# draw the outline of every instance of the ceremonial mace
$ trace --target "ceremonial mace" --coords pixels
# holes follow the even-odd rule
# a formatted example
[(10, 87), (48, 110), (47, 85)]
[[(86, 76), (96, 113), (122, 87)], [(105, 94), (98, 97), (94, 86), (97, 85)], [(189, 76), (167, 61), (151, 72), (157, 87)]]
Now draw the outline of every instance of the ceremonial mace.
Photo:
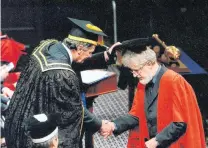
[[(159, 38), (158, 34), (153, 34), (152, 36), (158, 43), (162, 45), (162, 46), (165, 50), (163, 55), (161, 57), (161, 61), (169, 64), (173, 62), (174, 63), (178, 61), (181, 54), (180, 50), (174, 46), (167, 46), (164, 41), (163, 41)], [(172, 67), (176, 67), (173, 65), (173, 66), (171, 65)]]

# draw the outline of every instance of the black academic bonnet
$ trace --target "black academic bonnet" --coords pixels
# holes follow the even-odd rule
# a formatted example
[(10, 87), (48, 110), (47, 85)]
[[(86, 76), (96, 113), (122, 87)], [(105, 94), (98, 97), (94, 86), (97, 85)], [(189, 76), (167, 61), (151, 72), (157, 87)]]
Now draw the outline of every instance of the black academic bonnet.
[(153, 38), (149, 38), (150, 37), (146, 38), (136, 38), (128, 40), (123, 41), (121, 44), (121, 45), (116, 46), (115, 49), (116, 50), (118, 50), (122, 52), (122, 54), (123, 56), (126, 52), (128, 50), (138, 54), (142, 52), (143, 51), (145, 51), (147, 46), (151, 45), (152, 39)]
[(25, 126), (26, 134), (30, 137), (31, 137), (33, 142), (36, 143), (41, 143), (46, 141), (50, 139), (55, 136), (58, 132), (58, 122), (60, 119), (60, 114), (56, 113), (54, 114), (48, 114), (50, 115), (42, 114), (38, 114), (28, 118), (25, 122)]

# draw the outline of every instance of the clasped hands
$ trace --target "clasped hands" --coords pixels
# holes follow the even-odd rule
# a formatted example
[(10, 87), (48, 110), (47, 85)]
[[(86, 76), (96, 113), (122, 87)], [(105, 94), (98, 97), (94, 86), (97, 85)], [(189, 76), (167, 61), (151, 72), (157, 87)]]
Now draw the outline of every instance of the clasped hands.
[(112, 135), (112, 134), (115, 129), (115, 124), (113, 122), (106, 120), (102, 120), (102, 125), (100, 129), (100, 135), (102, 135), (105, 139), (109, 136)]
[[(102, 135), (105, 139), (110, 136), (111, 136), (114, 130), (115, 130), (115, 126), (114, 122), (113, 122), (106, 120), (102, 120), (102, 125), (100, 129), (100, 135)], [(145, 142), (145, 148), (156, 148), (159, 144), (155, 137), (153, 138), (152, 138)]]

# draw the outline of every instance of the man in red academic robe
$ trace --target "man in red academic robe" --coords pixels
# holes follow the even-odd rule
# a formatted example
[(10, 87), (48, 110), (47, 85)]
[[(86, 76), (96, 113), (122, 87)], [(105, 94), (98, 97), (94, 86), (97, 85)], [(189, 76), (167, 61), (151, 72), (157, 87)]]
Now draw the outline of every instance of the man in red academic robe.
[[(201, 115), (195, 94), (190, 84), (180, 75), (158, 63), (154, 51), (145, 45), (145, 40), (144, 42), (138, 39), (123, 42), (123, 43), (117, 47), (122, 49), (123, 58), (122, 59), (122, 63), (131, 70), (134, 76), (139, 78), (139, 83), (132, 107), (127, 115), (120, 117), (109, 124), (112, 128), (114, 134), (117, 135), (127, 130), (137, 127), (137, 129), (130, 131), (127, 147), (130, 148), (168, 148), (166, 147), (175, 148), (206, 148), (205, 136), (203, 128)], [(108, 136), (109, 130), (108, 132), (102, 131), (102, 136)]]

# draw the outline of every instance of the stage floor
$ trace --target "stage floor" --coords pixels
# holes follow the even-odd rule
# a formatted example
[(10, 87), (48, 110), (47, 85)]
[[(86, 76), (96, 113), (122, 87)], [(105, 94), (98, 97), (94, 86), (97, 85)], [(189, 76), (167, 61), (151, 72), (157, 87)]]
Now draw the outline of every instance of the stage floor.
[[(127, 90), (118, 90), (117, 92), (111, 93), (104, 95), (102, 95), (97, 98), (96, 99), (94, 104), (94, 113), (97, 117), (101, 119), (112, 120), (127, 113), (128, 111), (128, 105), (127, 94)], [(126, 132), (116, 137), (113, 135), (105, 139), (98, 133), (97, 132), (94, 136), (94, 148), (126, 148), (126, 147), (128, 132)], [(83, 144), (84, 146), (84, 141)]]

